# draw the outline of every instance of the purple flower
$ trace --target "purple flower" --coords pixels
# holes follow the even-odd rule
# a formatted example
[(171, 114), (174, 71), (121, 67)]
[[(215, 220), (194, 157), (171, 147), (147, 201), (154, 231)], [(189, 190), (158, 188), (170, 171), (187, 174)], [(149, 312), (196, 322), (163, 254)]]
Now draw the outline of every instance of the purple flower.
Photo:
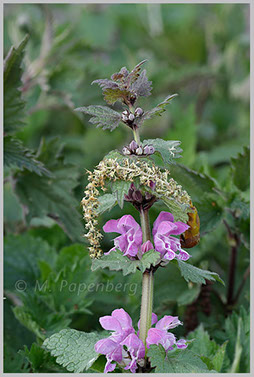
[[(100, 318), (100, 324), (104, 329), (113, 331), (109, 337), (98, 341), (95, 345), (95, 351), (106, 356), (107, 362), (104, 371), (105, 373), (113, 371), (116, 367), (116, 363), (111, 363), (114, 361), (125, 367), (125, 369), (130, 369), (132, 373), (135, 373), (137, 366), (137, 361), (145, 357), (145, 346), (135, 333), (132, 323), (131, 317), (122, 309), (117, 309), (112, 312), (111, 316), (105, 316)], [(124, 348), (125, 345), (128, 349), (128, 353)]]
[(116, 220), (110, 220), (104, 225), (103, 229), (106, 233), (111, 232), (119, 233), (122, 234), (114, 239), (114, 246), (107, 254), (113, 250), (118, 249), (123, 252), (125, 256), (131, 257), (135, 257), (137, 254), (142, 244), (142, 231), (140, 226), (131, 215), (123, 215), (120, 219)]
[(163, 318), (156, 323), (155, 328), (150, 328), (148, 331), (147, 340), (146, 338), (147, 347), (149, 348), (151, 344), (157, 344), (155, 345), (161, 344), (165, 350), (166, 352), (173, 349), (173, 346), (176, 345), (178, 349), (179, 348), (183, 348), (182, 349), (187, 347), (186, 341), (183, 339), (178, 340), (180, 341), (176, 341), (175, 335), (170, 332), (168, 332), (168, 330), (176, 327), (182, 324), (178, 319), (178, 317), (168, 316), (164, 316)]
[[(189, 227), (188, 225), (179, 221), (174, 223), (174, 218), (171, 213), (162, 211), (159, 215), (154, 223), (152, 232), (156, 251), (160, 252), (162, 259), (167, 260), (171, 260), (175, 258), (182, 260), (187, 260), (191, 257), (188, 253), (181, 248), (180, 240), (172, 236), (179, 235), (185, 232)], [(175, 253), (179, 250), (179, 254)]]
[(153, 225), (152, 235), (153, 234), (154, 247), (151, 241), (147, 241), (142, 244), (142, 231), (140, 226), (131, 215), (125, 215), (117, 220), (110, 220), (104, 225), (103, 230), (106, 232), (113, 232), (120, 233), (120, 235), (114, 239), (114, 246), (106, 255), (110, 253), (113, 250), (118, 249), (123, 252), (123, 254), (131, 259), (135, 257), (141, 258), (144, 253), (152, 249), (154, 249), (161, 254), (162, 261), (169, 261), (175, 258), (185, 261), (192, 257), (186, 251), (181, 248), (180, 240), (174, 236), (184, 233), (190, 226), (180, 221), (175, 222), (172, 213), (162, 211), (159, 215)]
[[(142, 360), (145, 356), (145, 346), (139, 338), (139, 332), (136, 334), (132, 324), (131, 317), (122, 309), (117, 309), (112, 312), (111, 316), (105, 316), (100, 318), (101, 326), (106, 330), (112, 331), (111, 335), (107, 338), (99, 340), (95, 345), (95, 352), (105, 355), (107, 360), (104, 371), (105, 373), (113, 371), (115, 368), (117, 363), (126, 370), (129, 370), (133, 373), (135, 373), (138, 365), (138, 361)], [(152, 313), (152, 327), (155, 323), (155, 328), (151, 327), (148, 331), (146, 342), (148, 349), (151, 344), (161, 344), (164, 348), (166, 352), (175, 346), (180, 349), (183, 349), (187, 347), (186, 341), (183, 339), (176, 341), (175, 335), (167, 330), (172, 329), (181, 324), (182, 324), (177, 317), (171, 316), (165, 316), (158, 321), (158, 318), (156, 314)], [(140, 320), (138, 323), (138, 329), (140, 325)]]

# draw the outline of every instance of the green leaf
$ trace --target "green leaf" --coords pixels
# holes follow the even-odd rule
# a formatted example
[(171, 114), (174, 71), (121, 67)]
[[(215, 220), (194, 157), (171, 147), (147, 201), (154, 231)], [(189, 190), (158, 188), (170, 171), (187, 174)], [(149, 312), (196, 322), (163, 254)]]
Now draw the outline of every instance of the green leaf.
[(210, 339), (210, 337), (207, 331), (205, 331), (202, 323), (196, 330), (188, 334), (188, 339), (190, 340), (194, 339), (194, 341), (189, 345), (189, 349), (196, 354), (198, 354), (207, 365), (209, 369), (213, 369), (217, 371), (217, 372), (221, 372), (222, 367), (225, 355), (226, 348), (228, 341), (226, 341), (221, 345), (217, 344), (214, 340)]
[(52, 139), (49, 143), (42, 143), (37, 157), (48, 167), (53, 174), (55, 178), (41, 177), (32, 172), (26, 171), (17, 173), (15, 176), (16, 183), (15, 188), (15, 192), (25, 209), (26, 215), (26, 220), (29, 224), (33, 218), (37, 217), (41, 218), (47, 216), (56, 221), (64, 230), (73, 241), (82, 241), (83, 227), (81, 223), (81, 217), (76, 208), (80, 207), (73, 193), (73, 189), (78, 185), (77, 177), (79, 172), (71, 165), (65, 163), (57, 139)]
[(101, 258), (92, 260), (92, 271), (99, 269), (109, 268), (109, 270), (113, 271), (117, 271), (121, 270), (124, 276), (125, 276), (131, 273), (135, 273), (138, 268), (142, 273), (147, 269), (148, 269), (153, 265), (154, 267), (160, 258), (160, 253), (153, 251), (155, 250), (150, 250), (144, 254), (140, 260), (136, 260), (132, 261), (128, 257), (124, 256), (120, 250), (113, 250), (107, 255), (103, 255)]
[(89, 121), (91, 123), (97, 125), (97, 127), (101, 127), (104, 129), (110, 129), (110, 131), (113, 131), (119, 124), (121, 120), (121, 114), (115, 111), (108, 107), (97, 105), (99, 106), (94, 106), (82, 107), (75, 109), (75, 111), (79, 111), (93, 116)]
[(39, 339), (43, 340), (45, 339), (45, 335), (43, 334), (39, 325), (36, 321), (34, 321), (30, 313), (27, 312), (24, 306), (16, 306), (13, 310), (15, 316), (18, 321), (29, 330), (35, 334)]
[(154, 108), (148, 111), (144, 112), (144, 114), (139, 118), (137, 118), (137, 120), (138, 124), (142, 124), (145, 120), (149, 119), (154, 116), (161, 116), (163, 112), (167, 111), (166, 110), (165, 107), (170, 103), (172, 99), (176, 97), (179, 94), (172, 94), (174, 95), (169, 95), (164, 101), (160, 103)]
[(7, 135), (4, 139), (4, 165), (8, 167), (12, 167), (17, 168), (21, 170), (26, 169), (37, 174), (41, 176), (44, 175), (52, 177), (52, 174), (45, 168), (44, 164), (37, 160), (31, 151), (25, 148), (22, 144), (20, 140), (13, 138)]
[(205, 364), (198, 355), (195, 354), (188, 350), (179, 351), (175, 351), (175, 353), (166, 355), (164, 348), (159, 344), (159, 346), (155, 345), (151, 345), (148, 351), (148, 356), (150, 360), (152, 367), (155, 367), (155, 373), (206, 373), (210, 372)]
[(99, 215), (107, 211), (109, 211), (114, 207), (117, 202), (117, 199), (115, 194), (106, 194), (99, 197), (99, 205), (96, 211), (97, 215)]
[(56, 362), (61, 365), (65, 367), (69, 372), (80, 373), (90, 368), (100, 355), (94, 351), (94, 347), (97, 341), (103, 338), (103, 334), (93, 333), (87, 333), (79, 331), (72, 329), (65, 329), (55, 334), (48, 338), (44, 341), (43, 345), (49, 352), (50, 350), (51, 355), (56, 357)]
[(55, 358), (50, 355), (47, 351), (37, 344), (33, 343), (30, 349), (30, 351), (26, 345), (25, 345), (23, 350), (20, 350), (18, 354), (23, 357), (23, 361), (26, 360), (29, 364), (29, 366), (30, 372), (37, 373), (64, 373), (67, 371), (55, 362)]
[(20, 66), (23, 58), (24, 50), (28, 40), (28, 36), (26, 36), (21, 42), (17, 48), (11, 47), (11, 48), (6, 57), (4, 63), (4, 130), (5, 134), (9, 134), (14, 132), (24, 125), (24, 121), (23, 120), (25, 115), (24, 112), (25, 102), (22, 100), (21, 95), (20, 88), (22, 84), (21, 79), (22, 71)]
[[(48, 261), (52, 266), (55, 262), (57, 255), (55, 250), (47, 244), (48, 243), (37, 237), (37, 238), (31, 236), (25, 233), (18, 235), (9, 235), (5, 237), (4, 244), (4, 283), (5, 289), (10, 291), (15, 292), (20, 288), (19, 290), (34, 289), (36, 282), (40, 275), (40, 272), (38, 264), (39, 261)], [(18, 281), (23, 281), (24, 283), (20, 282), (20, 286), (16, 285)]]
[(156, 139), (148, 139), (144, 140), (142, 144), (144, 145), (149, 144), (153, 145), (155, 149), (155, 151), (159, 152), (164, 161), (165, 164), (170, 164), (173, 162), (174, 158), (178, 158), (182, 156), (180, 154), (183, 150), (178, 146), (182, 143), (180, 141), (168, 140), (163, 140), (158, 138)]
[(250, 185), (250, 148), (248, 147), (244, 147), (243, 153), (239, 153), (237, 157), (231, 159), (231, 165), (233, 181), (235, 185), (239, 190), (244, 191), (249, 189)]
[(111, 187), (112, 193), (116, 196), (118, 204), (121, 207), (119, 208), (123, 208), (124, 204), (124, 195), (128, 193), (130, 186), (131, 183), (127, 181), (119, 180), (117, 180), (111, 183)]
[(218, 202), (219, 197), (215, 191), (217, 187), (216, 181), (212, 178), (207, 175), (199, 173), (180, 164), (171, 164), (169, 169), (172, 177), (187, 191), (191, 198), (193, 203), (196, 207), (198, 211), (200, 219), (200, 228), (201, 234), (203, 234), (213, 230), (218, 224), (221, 219), (222, 209)]
[(175, 221), (180, 221), (186, 223), (188, 220), (188, 214), (190, 211), (190, 207), (186, 204), (182, 204), (178, 202), (172, 197), (160, 196), (161, 199), (168, 208), (170, 213), (172, 213)]
[(191, 281), (191, 282), (195, 283), (206, 284), (206, 279), (211, 281), (215, 281), (215, 280), (225, 285), (223, 281), (219, 276), (217, 273), (212, 272), (205, 270), (200, 269), (194, 266), (189, 263), (179, 260), (177, 262), (182, 275), (187, 282)]

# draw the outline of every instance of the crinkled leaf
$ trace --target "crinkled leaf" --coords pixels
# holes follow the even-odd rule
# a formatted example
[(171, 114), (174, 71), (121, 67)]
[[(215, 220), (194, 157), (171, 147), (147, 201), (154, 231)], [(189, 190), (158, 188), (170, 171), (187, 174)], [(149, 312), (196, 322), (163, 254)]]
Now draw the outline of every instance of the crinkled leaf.
[(112, 181), (111, 187), (112, 193), (116, 196), (118, 204), (121, 207), (119, 208), (123, 208), (124, 202), (124, 195), (128, 193), (130, 186), (130, 182), (121, 180), (117, 180), (113, 182)]
[(97, 105), (99, 106), (94, 106), (82, 107), (75, 109), (75, 111), (79, 111), (93, 116), (89, 121), (93, 124), (97, 125), (97, 127), (101, 127), (104, 129), (110, 129), (112, 132), (119, 124), (121, 119), (121, 115), (117, 112), (108, 107)]
[(24, 50), (28, 40), (28, 36), (26, 36), (17, 48), (11, 47), (11, 48), (6, 57), (4, 63), (4, 130), (5, 134), (13, 133), (18, 129), (24, 125), (24, 111), (25, 103), (22, 99), (20, 88), (22, 84), (21, 79), (22, 71), (20, 66), (23, 58)]
[(69, 372), (80, 373), (85, 370), (89, 369), (99, 356), (99, 354), (95, 352), (94, 347), (97, 341), (103, 338), (105, 336), (103, 334), (95, 333), (87, 333), (79, 331), (72, 329), (64, 329), (48, 338), (44, 341), (43, 345), (49, 352), (50, 350), (51, 355), (56, 357), (56, 362), (61, 365), (65, 367)]
[(109, 211), (114, 207), (117, 202), (117, 198), (115, 194), (106, 194), (99, 197), (99, 205), (96, 211), (97, 215), (99, 215), (107, 211)]
[(205, 364), (198, 355), (196, 355), (189, 350), (175, 351), (175, 353), (166, 355), (164, 348), (160, 345), (151, 345), (148, 351), (148, 356), (150, 360), (152, 367), (155, 367), (155, 373), (208, 373), (210, 372)]
[(50, 178), (43, 176), (41, 177), (33, 172), (26, 171), (15, 174), (15, 192), (26, 211), (26, 219), (29, 224), (33, 217), (40, 217), (48, 216), (56, 221), (64, 230), (73, 241), (82, 241), (83, 227), (81, 223), (81, 217), (77, 210), (79, 205), (73, 194), (73, 190), (77, 183), (77, 179), (78, 171), (71, 165), (65, 163), (57, 140), (53, 138), (48, 144), (42, 143), (37, 157), (50, 169), (55, 178)]
[(136, 80), (131, 86), (131, 91), (136, 94), (137, 97), (143, 96), (145, 97), (151, 95), (152, 86), (152, 82), (150, 81), (148, 81), (148, 79), (146, 75), (146, 70), (143, 70), (139, 76)]
[(144, 140), (142, 144), (145, 145), (147, 144), (152, 145), (155, 149), (155, 151), (159, 152), (164, 161), (165, 164), (171, 164), (175, 158), (177, 158), (181, 157), (180, 153), (182, 152), (182, 149), (178, 146), (182, 143), (179, 141), (169, 140), (165, 140), (157, 138), (158, 139), (148, 139)]
[(124, 276), (131, 273), (135, 273), (138, 268), (142, 273), (152, 265), (155, 266), (157, 262), (158, 262), (160, 258), (160, 254), (154, 250), (150, 250), (144, 254), (140, 260), (136, 260), (132, 261), (119, 250), (113, 250), (107, 255), (103, 255), (101, 258), (92, 260), (92, 271), (99, 269), (109, 268), (109, 270), (113, 271), (117, 271), (121, 270)]
[(188, 212), (190, 212), (190, 209), (189, 205), (185, 204), (182, 204), (177, 201), (172, 197), (168, 197), (161, 195), (161, 199), (168, 208), (169, 212), (170, 212), (173, 214), (175, 221), (187, 222), (188, 220)]
[(109, 88), (105, 90), (104, 89), (103, 93), (105, 101), (110, 105), (112, 105), (117, 101), (119, 100), (124, 101), (124, 99), (128, 97), (131, 94), (130, 91), (123, 89), (118, 88), (112, 89), (114, 88)]
[(129, 87), (130, 84), (132, 84), (136, 81), (137, 81), (140, 76), (140, 74), (141, 66), (148, 60), (144, 60), (142, 61), (136, 65), (132, 71), (131, 71), (127, 77), (127, 81)]
[(200, 269), (190, 264), (190, 263), (179, 260), (177, 261), (178, 265), (182, 275), (187, 282), (191, 281), (191, 282), (195, 283), (206, 284), (206, 280), (215, 281), (215, 280), (225, 285), (223, 281), (219, 276), (217, 273), (212, 272), (205, 270)]
[(21, 170), (26, 169), (37, 174), (41, 176), (44, 175), (51, 177), (53, 175), (45, 167), (43, 163), (37, 160), (31, 151), (25, 148), (22, 144), (20, 140), (12, 138), (11, 136), (5, 136), (4, 139), (4, 165), (8, 167), (12, 167), (17, 168)]
[(166, 111), (165, 107), (170, 103), (172, 99), (176, 97), (179, 94), (175, 94), (168, 96), (164, 101), (160, 103), (154, 108), (148, 111), (144, 112), (144, 114), (139, 118), (137, 118), (137, 120), (138, 124), (142, 124), (145, 120), (149, 119), (154, 116), (161, 116), (164, 111)]
[(250, 148), (248, 147), (244, 147), (243, 153), (239, 153), (237, 157), (231, 159), (231, 165), (233, 181), (235, 185), (239, 190), (244, 191), (250, 188)]

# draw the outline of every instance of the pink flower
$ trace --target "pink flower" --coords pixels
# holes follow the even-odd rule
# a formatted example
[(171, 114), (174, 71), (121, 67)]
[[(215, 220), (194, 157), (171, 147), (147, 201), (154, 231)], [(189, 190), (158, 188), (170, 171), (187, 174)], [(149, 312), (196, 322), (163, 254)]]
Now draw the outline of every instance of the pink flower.
[[(107, 361), (105, 366), (104, 373), (111, 372), (115, 369), (117, 363), (126, 370), (130, 370), (133, 374), (136, 372), (138, 361), (143, 359), (145, 356), (145, 346), (136, 333), (132, 325), (131, 317), (122, 309), (117, 309), (112, 312), (111, 316), (105, 316), (100, 318), (101, 326), (106, 330), (112, 331), (111, 335), (107, 338), (99, 340), (95, 345), (95, 351), (106, 356)], [(181, 324), (177, 317), (169, 316), (165, 316), (158, 321), (158, 318), (156, 314), (152, 313), (152, 327), (155, 323), (155, 328), (151, 327), (148, 331), (146, 342), (148, 349), (151, 344), (161, 344), (164, 348), (166, 352), (175, 346), (180, 349), (183, 349), (187, 347), (186, 341), (183, 339), (176, 341), (175, 335), (167, 330), (172, 329)], [(140, 320), (137, 324), (139, 329)]]
[(162, 211), (159, 215), (153, 225), (152, 235), (153, 234), (154, 247), (151, 241), (147, 241), (142, 244), (142, 231), (140, 226), (131, 215), (125, 215), (117, 220), (110, 220), (104, 225), (103, 230), (108, 233), (111, 232), (120, 233), (120, 235), (114, 239), (114, 247), (105, 254), (109, 254), (113, 250), (118, 249), (123, 252), (123, 254), (131, 259), (136, 257), (140, 258), (146, 252), (153, 249), (160, 253), (162, 260), (169, 261), (175, 258), (186, 261), (191, 257), (186, 251), (181, 248), (180, 240), (174, 236), (184, 233), (189, 227), (188, 225), (179, 221), (174, 223), (174, 218), (171, 213)]
[[(189, 227), (188, 225), (179, 221), (174, 223), (174, 218), (171, 213), (162, 211), (159, 215), (154, 223), (152, 232), (156, 251), (160, 252), (162, 259), (167, 260), (171, 260), (175, 258), (182, 260), (187, 260), (191, 257), (188, 253), (181, 248), (180, 240), (171, 236), (179, 235), (185, 232)], [(175, 253), (179, 251), (178, 255)]]
[[(117, 309), (112, 312), (111, 316), (105, 316), (100, 318), (100, 324), (104, 329), (113, 331), (109, 337), (98, 341), (95, 345), (95, 352), (106, 355), (107, 361), (104, 371), (105, 373), (113, 371), (116, 367), (116, 363), (112, 363), (113, 361), (117, 362), (121, 365), (126, 366), (125, 369), (130, 369), (134, 374), (137, 367), (137, 360), (144, 357), (145, 353), (145, 348), (142, 342), (135, 333), (132, 323), (131, 317), (122, 309)], [(129, 349), (129, 355), (124, 348), (124, 344)]]
[(110, 220), (104, 225), (103, 229), (106, 233), (111, 232), (119, 233), (122, 234), (114, 239), (114, 246), (107, 254), (113, 250), (118, 249), (123, 252), (125, 256), (131, 257), (135, 257), (137, 254), (142, 244), (142, 231), (140, 226), (131, 215), (123, 215), (120, 219), (116, 220)]
[(186, 341), (183, 339), (178, 340), (180, 341), (176, 341), (176, 339), (173, 333), (167, 331), (171, 329), (183, 324), (178, 320), (178, 317), (168, 316), (164, 316), (163, 318), (156, 323), (155, 328), (150, 328), (148, 331), (147, 340), (146, 338), (147, 347), (149, 348), (151, 344), (157, 344), (155, 345), (161, 344), (165, 350), (166, 352), (173, 349), (174, 344), (175, 345), (179, 348), (186, 348), (187, 346)]

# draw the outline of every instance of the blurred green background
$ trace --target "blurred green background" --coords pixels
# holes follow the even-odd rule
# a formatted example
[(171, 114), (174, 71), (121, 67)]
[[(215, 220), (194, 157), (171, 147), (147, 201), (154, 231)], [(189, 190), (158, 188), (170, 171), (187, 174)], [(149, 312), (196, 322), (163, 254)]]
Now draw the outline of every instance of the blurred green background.
[[(210, 176), (216, 181), (219, 189), (227, 193), (230, 204), (237, 197), (241, 203), (234, 202), (234, 206), (245, 211), (240, 225), (228, 220), (237, 233), (241, 227), (245, 240), (239, 247), (236, 276), (236, 286), (240, 284), (249, 262), (248, 246), (249, 218), (248, 211), (249, 189), (244, 189), (239, 195), (232, 188), (232, 175), (231, 158), (236, 158), (249, 143), (249, 72), (250, 68), (249, 49), (249, 6), (244, 4), (51, 4), (5, 4), (4, 9), (4, 55), (12, 45), (17, 46), (26, 34), (30, 35), (23, 63), (23, 82), (22, 93), (26, 103), (26, 125), (15, 134), (26, 146), (37, 152), (42, 138), (49, 142), (57, 136), (64, 145), (63, 153), (66, 163), (73, 165), (65, 173), (67, 178), (75, 176), (76, 182), (73, 193), (78, 214), (76, 221), (79, 225), (76, 234), (81, 234), (83, 225), (80, 204), (86, 182), (85, 169), (91, 170), (110, 150), (124, 146), (132, 140), (131, 131), (122, 125), (112, 132), (97, 129), (88, 122), (89, 118), (73, 111), (75, 107), (103, 104), (102, 92), (97, 85), (90, 85), (94, 79), (107, 78), (124, 66), (130, 70), (143, 59), (148, 59), (146, 66), (148, 78), (154, 83), (151, 97), (143, 98), (139, 104), (145, 110), (155, 106), (169, 94), (179, 93), (162, 117), (147, 120), (141, 131), (141, 138), (161, 138), (181, 141), (183, 150), (181, 162), (190, 168)], [(81, 237), (71, 236), (47, 216), (35, 214), (28, 223), (24, 221), (22, 208), (13, 192), (13, 186), (7, 179), (5, 186), (5, 234), (7, 241), (7, 267), (11, 265), (9, 273), (14, 275), (16, 252), (46, 261), (49, 249), (54, 249), (52, 260), (60, 256), (58, 251), (65, 246), (72, 248), (62, 253), (64, 259), (70, 254), (69, 264), (81, 269), (86, 265), (86, 279), (122, 281), (122, 275), (109, 272), (91, 273), (87, 254), (85, 262), (80, 262), (85, 242)], [(213, 295), (209, 296), (212, 303), (209, 316), (196, 301), (202, 291), (200, 286), (191, 287), (169, 266), (161, 272), (155, 293), (155, 309), (159, 315), (175, 313), (190, 323), (181, 333), (186, 334), (202, 322), (213, 338), (221, 344), (224, 338), (220, 330), (225, 329), (223, 305), (226, 301), (227, 287), (217, 287)], [(140, 287), (135, 296), (112, 293), (92, 295), (72, 304), (85, 306), (76, 313), (73, 307), (62, 309), (57, 297), (57, 287), (55, 293), (54, 304), (49, 304), (49, 296), (45, 295), (50, 315), (62, 313), (63, 324), (87, 331), (98, 327), (98, 317), (110, 313), (114, 308), (122, 306), (137, 320), (139, 315)], [(218, 217), (208, 233), (202, 237), (200, 245), (191, 250), (193, 264), (218, 272), (227, 284), (231, 244), (228, 240), (226, 228), (222, 224), (224, 206), (218, 201)], [(10, 295), (7, 311), (7, 334), (14, 328), (16, 333), (6, 346), (14, 364), (6, 371), (18, 371), (22, 369), (13, 355), (25, 344), (29, 347), (35, 339), (30, 336), (31, 329), (17, 313), (14, 318), (10, 308), (14, 299)], [(102, 216), (101, 225), (111, 217), (117, 218), (128, 212), (135, 214), (130, 205), (125, 204), (124, 211), (117, 207)], [(26, 296), (22, 295), (21, 300), (27, 307), (27, 312), (34, 321), (38, 320), (31, 298), (28, 291)], [(248, 279), (235, 310), (242, 305), (247, 309), (249, 305)], [(29, 248), (35, 238), (47, 243), (36, 257)], [(47, 335), (59, 330), (46, 320), (38, 328), (44, 328)], [(48, 269), (40, 263), (39, 278), (47, 277)], [(17, 329), (17, 319), (28, 328), (27, 339), (22, 335), (23, 326)], [(102, 243), (106, 252), (111, 246), (110, 237), (106, 236)], [(134, 274), (125, 281), (140, 283), (140, 274)], [(54, 163), (54, 144), (52, 144), (49, 165)], [(56, 277), (63, 261), (54, 265)], [(61, 298), (66, 303), (72, 303), (71, 296)], [(42, 366), (32, 371), (48, 371), (47, 367)], [(13, 285), (7, 282), (7, 291), (13, 292)], [(5, 169), (5, 178), (12, 174), (11, 170)], [(153, 210), (151, 217), (155, 218), (159, 211)], [(71, 246), (73, 241), (80, 243), (77, 247)], [(171, 280), (177, 288), (172, 290)], [(239, 371), (249, 368), (245, 365)], [(230, 347), (234, 348), (234, 338)], [(115, 109), (122, 108), (116, 104)]]

